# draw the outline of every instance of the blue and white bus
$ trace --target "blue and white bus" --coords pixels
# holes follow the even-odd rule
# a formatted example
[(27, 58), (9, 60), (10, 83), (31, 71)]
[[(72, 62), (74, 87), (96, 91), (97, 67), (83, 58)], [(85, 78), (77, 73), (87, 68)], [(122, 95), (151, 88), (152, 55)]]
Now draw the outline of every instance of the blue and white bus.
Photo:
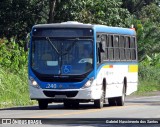
[(137, 48), (136, 35), (135, 30), (126, 28), (103, 26), (105, 25), (96, 25), (86, 24), (75, 22), (68, 22), (49, 24), (41, 24), (33, 26), (31, 33), (30, 48), (29, 55), (28, 72), (30, 95), (31, 100), (37, 100), (39, 105), (39, 109), (46, 109), (49, 103), (56, 102), (60, 102), (64, 103), (64, 107), (69, 108), (78, 108), (79, 103), (86, 102), (93, 102), (96, 108), (102, 108), (104, 104), (108, 101), (108, 105), (123, 106), (125, 101), (125, 96), (130, 94), (137, 90), (138, 78)]

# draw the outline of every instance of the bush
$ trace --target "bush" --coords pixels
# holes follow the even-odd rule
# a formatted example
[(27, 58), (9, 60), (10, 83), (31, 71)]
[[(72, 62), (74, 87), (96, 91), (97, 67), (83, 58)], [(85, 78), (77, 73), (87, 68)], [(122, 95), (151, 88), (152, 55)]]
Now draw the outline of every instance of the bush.
[(154, 91), (160, 91), (160, 80), (159, 75), (160, 77), (160, 72), (159, 63), (154, 63), (154, 64), (152, 63), (156, 61), (150, 62), (152, 61), (148, 62), (148, 60), (145, 60), (139, 64), (139, 84), (137, 93), (142, 93)]
[(33, 103), (34, 102), (30, 101), (29, 96), (28, 86), (27, 79), (28, 81), (27, 74), (27, 68), (24, 68), (22, 71), (20, 68), (19, 73), (11, 72), (10, 69), (4, 69), (2, 66), (0, 69), (0, 101), (0, 107), (6, 107), (17, 106), (28, 105)]
[(19, 46), (15, 41), (14, 39), (11, 39), (10, 43), (9, 41), (5, 39), (1, 39), (0, 42), (1, 42), (0, 45), (0, 66), (1, 66), (5, 68), (10, 68), (10, 70), (15, 72), (19, 72), (19, 69), (22, 69), (26, 67), (27, 65), (27, 55), (28, 53), (24, 51), (24, 48)]
[(16, 106), (33, 104), (33, 101), (30, 101), (29, 97), (27, 72), (27, 55), (28, 53), (24, 51), (23, 47), (20, 47), (12, 38), (11, 42), (10, 42), (5, 39), (1, 39), (0, 42), (0, 92), (0, 107), (7, 107)]

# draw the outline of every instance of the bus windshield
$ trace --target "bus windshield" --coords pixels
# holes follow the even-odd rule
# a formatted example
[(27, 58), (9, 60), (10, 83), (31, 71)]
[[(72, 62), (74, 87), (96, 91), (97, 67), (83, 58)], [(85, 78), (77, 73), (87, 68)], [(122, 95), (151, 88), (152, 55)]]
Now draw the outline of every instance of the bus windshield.
[(33, 37), (32, 40), (31, 59), (31, 67), (33, 71), (39, 73), (39, 74), (56, 75), (81, 75), (86, 73), (92, 70), (93, 68), (93, 43), (91, 39), (58, 39), (46, 37)]

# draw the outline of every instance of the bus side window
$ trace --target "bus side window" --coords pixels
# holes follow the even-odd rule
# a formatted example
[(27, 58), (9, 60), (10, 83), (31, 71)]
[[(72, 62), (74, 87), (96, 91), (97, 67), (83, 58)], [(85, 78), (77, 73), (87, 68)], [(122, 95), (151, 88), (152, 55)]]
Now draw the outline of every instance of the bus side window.
[(132, 60), (136, 60), (136, 50), (135, 41), (135, 37), (131, 37), (131, 58)]
[(114, 60), (119, 60), (119, 55), (120, 57), (119, 50), (119, 36), (115, 35), (114, 38)]
[(100, 48), (101, 52), (100, 50), (101, 61), (107, 60), (106, 59), (106, 47), (107, 35), (102, 35), (101, 38), (101, 42), (100, 42), (102, 47), (100, 47)]
[(125, 40), (124, 36), (120, 36), (119, 49), (120, 47), (120, 60), (125, 60)]
[(107, 34), (106, 44), (106, 48), (105, 52), (106, 56), (106, 60), (109, 60), (109, 54), (110, 56), (109, 51), (109, 44), (110, 46), (109, 40), (110, 36), (108, 35)]
[(125, 44), (125, 54), (126, 60), (130, 60), (131, 59), (130, 56), (131, 52), (130, 54), (130, 37), (128, 36), (126, 36), (125, 41), (126, 39)]
[(97, 63), (98, 65), (101, 61), (101, 57), (100, 53), (101, 55), (100, 49), (100, 45), (99, 45), (101, 41), (101, 34), (97, 33), (97, 38), (96, 43), (97, 41), (96, 45), (97, 49), (96, 47), (97, 53)]
[(108, 35), (108, 38), (109, 44), (107, 48), (108, 48), (108, 60), (113, 60), (114, 58), (113, 45), (113, 35)]
[(99, 56), (100, 52), (99, 49), (98, 44), (96, 44), (96, 48), (97, 52), (96, 51), (97, 55), (97, 64), (101, 63), (100, 62), (100, 57), (99, 59), (100, 54)]

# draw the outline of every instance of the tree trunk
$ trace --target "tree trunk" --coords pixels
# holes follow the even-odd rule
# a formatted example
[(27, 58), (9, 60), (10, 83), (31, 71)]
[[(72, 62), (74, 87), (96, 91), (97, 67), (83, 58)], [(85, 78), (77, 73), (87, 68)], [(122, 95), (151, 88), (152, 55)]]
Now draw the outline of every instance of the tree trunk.
[(48, 23), (52, 23), (54, 19), (55, 11), (56, 4), (56, 0), (50, 0), (49, 3), (49, 16)]

